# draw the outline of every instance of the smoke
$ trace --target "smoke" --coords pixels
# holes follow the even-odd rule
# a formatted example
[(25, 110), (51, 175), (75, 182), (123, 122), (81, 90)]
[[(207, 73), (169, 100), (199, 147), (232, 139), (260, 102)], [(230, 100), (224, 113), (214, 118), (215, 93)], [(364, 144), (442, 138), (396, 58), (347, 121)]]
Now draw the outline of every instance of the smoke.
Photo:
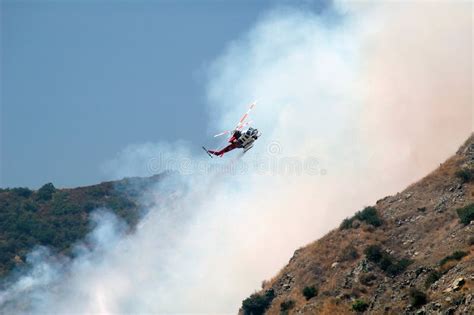
[(209, 71), (208, 91), (211, 119), (209, 128), (217, 132), (230, 128), (246, 109), (244, 105), (254, 98), (260, 100), (253, 114), (255, 125), (264, 133), (253, 149), (240, 159), (230, 156), (219, 161), (191, 155), (183, 144), (149, 144), (127, 148), (105, 167), (114, 176), (145, 175), (172, 168), (177, 174), (164, 179), (161, 186), (177, 193), (150, 209), (133, 234), (124, 234), (120, 221), (109, 214), (99, 212), (95, 229), (89, 240), (94, 246), (89, 248), (79, 245), (77, 259), (57, 258), (41, 248), (30, 255), (31, 270), (0, 292), (0, 311), (10, 313), (74, 313), (235, 314), (242, 300), (283, 267), (295, 249), (321, 236), (347, 216), (385, 195), (398, 191), (423, 176), (454, 152), (472, 130), (472, 34), (471, 3), (430, 3), (338, 4), (321, 15), (288, 7), (280, 7), (268, 13), (246, 34), (232, 42), (220, 58), (213, 63)]
[[(113, 215), (102, 209), (93, 213), (90, 220), (95, 228), (92, 233), (88, 235), (84, 243), (76, 244), (73, 250), (78, 259), (71, 259), (66, 257), (54, 255), (48, 248), (39, 247), (29, 254), (26, 261), (32, 268), (9, 285), (7, 284), (6, 289), (0, 292), (0, 305), (3, 314), (53, 313), (61, 314), (82, 313), (88, 313), (92, 311), (90, 304), (97, 305), (96, 311), (103, 314), (103, 305), (101, 300), (104, 294), (100, 288), (101, 277), (107, 277), (107, 271), (109, 263), (105, 260), (119, 248), (119, 244), (125, 236), (125, 225)], [(82, 308), (78, 308), (77, 298), (81, 298), (91, 301), (91, 303), (85, 303)], [(96, 283), (82, 281), (83, 273), (88, 273), (88, 280), (96, 279)], [(93, 244), (92, 248), (85, 244)], [(100, 271), (106, 271), (100, 275)]]

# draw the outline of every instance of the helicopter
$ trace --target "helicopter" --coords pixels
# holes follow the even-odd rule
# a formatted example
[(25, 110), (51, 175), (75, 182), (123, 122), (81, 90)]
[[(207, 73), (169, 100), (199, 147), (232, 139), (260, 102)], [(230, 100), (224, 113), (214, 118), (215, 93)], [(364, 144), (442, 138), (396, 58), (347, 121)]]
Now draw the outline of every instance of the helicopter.
[(248, 110), (241, 118), (234, 129), (231, 131), (225, 131), (218, 134), (213, 137), (218, 137), (224, 135), (231, 135), (228, 139), (228, 144), (223, 148), (219, 150), (209, 150), (203, 146), (202, 147), (205, 152), (212, 158), (214, 156), (222, 157), (226, 153), (238, 148), (242, 148), (244, 153), (251, 149), (253, 147), (254, 143), (261, 135), (257, 128), (248, 127), (245, 131), (244, 128), (252, 123), (252, 121), (245, 121), (249, 118), (249, 114), (256, 105), (256, 101), (251, 103)]

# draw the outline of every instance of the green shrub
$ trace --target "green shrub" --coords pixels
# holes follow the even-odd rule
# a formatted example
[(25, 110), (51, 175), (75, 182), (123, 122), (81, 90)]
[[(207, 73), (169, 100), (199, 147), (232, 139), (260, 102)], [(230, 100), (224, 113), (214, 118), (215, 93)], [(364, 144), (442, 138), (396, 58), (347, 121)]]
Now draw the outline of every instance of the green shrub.
[(318, 291), (316, 287), (312, 286), (306, 286), (303, 290), (302, 292), (307, 301), (308, 300), (314, 297), (318, 294)]
[(270, 305), (275, 296), (273, 289), (271, 289), (266, 291), (263, 295), (256, 293), (253, 294), (242, 302), (242, 309), (245, 315), (263, 315)]
[(53, 184), (52, 183), (48, 183), (44, 185), (37, 191), (37, 196), (39, 200), (41, 200), (46, 201), (51, 199), (53, 194), (56, 190)]
[(463, 251), (455, 251), (450, 255), (443, 258), (439, 263), (440, 266), (442, 266), (448, 262), (454, 260), (460, 261), (462, 258), (468, 255), (468, 253)]
[(410, 299), (411, 305), (415, 307), (419, 307), (427, 303), (427, 299), (426, 294), (414, 288), (413, 287), (410, 291)]
[(348, 229), (352, 228), (352, 219), (346, 218), (342, 221), (342, 222), (340, 226), (341, 231), (342, 230), (344, 229)]
[(34, 202), (30, 200), (26, 200), (22, 205), (22, 208), (26, 211), (32, 212), (36, 212), (38, 210), (37, 206)]
[(406, 270), (406, 269), (412, 262), (411, 260), (404, 258), (398, 261), (397, 262), (394, 258), (391, 264), (384, 270), (388, 275), (395, 276), (402, 273), (402, 272)]
[(344, 219), (340, 226), (341, 230), (345, 229), (349, 229), (353, 227), (353, 221), (356, 220), (363, 222), (364, 222), (375, 227), (377, 227), (381, 226), (383, 222), (382, 221), (378, 215), (377, 211), (375, 207), (367, 207), (362, 210), (357, 212), (356, 213), (353, 217)]
[(376, 208), (372, 207), (367, 207), (363, 209), (363, 210), (356, 213), (355, 218), (360, 221), (362, 221), (375, 227), (382, 225), (382, 221), (379, 217)]
[(20, 197), (27, 198), (29, 198), (31, 196), (32, 192), (30, 189), (24, 187), (20, 187), (18, 188), (12, 188), (10, 191), (16, 195)]
[(382, 253), (382, 256), (378, 263), (379, 267), (384, 271), (386, 271), (390, 269), (394, 264), (394, 262), (393, 257), (390, 256), (384, 253)]
[(366, 311), (369, 305), (365, 301), (357, 299), (357, 301), (356, 299), (352, 305), (352, 309), (357, 312), (362, 312)]
[(412, 261), (408, 259), (404, 259), (398, 260), (381, 249), (381, 247), (377, 245), (371, 245), (366, 248), (364, 252), (368, 260), (373, 262), (377, 264), (385, 273), (391, 276), (395, 276), (403, 272), (412, 262)]
[(474, 220), (474, 203), (467, 206), (456, 210), (461, 222), (466, 225), (470, 223), (470, 222)]
[(463, 251), (455, 251), (451, 256), (451, 258), (456, 260), (460, 260), (464, 257), (468, 255), (468, 253)]
[(428, 288), (434, 283), (440, 279), (441, 275), (439, 272), (434, 270), (429, 273), (425, 281), (425, 288)]
[(474, 181), (474, 169), (467, 168), (463, 168), (465, 169), (458, 170), (455, 175), (460, 179), (462, 183), (466, 183), (469, 182)]
[(366, 258), (370, 261), (377, 263), (381, 260), (382, 256), (382, 251), (379, 245), (371, 245), (367, 247), (364, 252), (366, 256)]
[(280, 310), (281, 312), (285, 312), (291, 309), (295, 306), (295, 302), (292, 300), (286, 300), (288, 301), (281, 302), (280, 306)]

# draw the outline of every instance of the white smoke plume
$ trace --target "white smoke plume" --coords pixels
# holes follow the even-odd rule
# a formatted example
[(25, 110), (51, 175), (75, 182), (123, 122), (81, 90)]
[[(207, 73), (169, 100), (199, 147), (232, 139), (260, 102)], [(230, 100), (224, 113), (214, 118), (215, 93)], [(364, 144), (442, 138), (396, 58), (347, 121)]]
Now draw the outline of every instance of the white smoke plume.
[[(230, 174), (214, 171), (216, 161), (193, 156), (182, 146), (176, 144), (135, 146), (127, 149), (108, 166), (118, 176), (142, 175), (168, 168), (170, 162), (178, 173), (168, 184), (178, 195), (149, 210), (133, 234), (124, 234), (117, 220), (101, 211), (93, 234), (95, 247), (82, 252), (73, 260), (59, 259), (41, 250), (30, 255), (34, 268), (0, 293), (0, 311), (40, 314), (235, 314), (242, 300), (258, 288), (262, 280), (270, 278), (287, 262), (295, 249), (321, 236), (347, 216), (382, 197), (402, 189), (434, 168), (454, 151), (472, 131), (472, 24), (470, 3), (419, 2), (354, 5), (343, 1), (321, 15), (288, 7), (275, 9), (264, 16), (244, 35), (234, 41), (210, 69), (208, 91), (211, 116), (210, 128), (217, 132), (233, 126), (249, 101), (256, 98), (259, 102), (253, 116), (256, 125), (263, 133), (253, 149), (240, 159), (226, 157), (217, 165), (225, 167), (234, 166), (239, 170)], [(23, 309), (12, 308), (19, 300)]]

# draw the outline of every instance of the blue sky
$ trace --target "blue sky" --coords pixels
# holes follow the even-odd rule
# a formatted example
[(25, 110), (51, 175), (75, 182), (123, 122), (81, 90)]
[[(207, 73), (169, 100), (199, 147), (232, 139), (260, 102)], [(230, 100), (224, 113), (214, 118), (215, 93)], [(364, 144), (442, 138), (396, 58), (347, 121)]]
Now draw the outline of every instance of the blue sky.
[(83, 1), (1, 1), (1, 165), (0, 187), (26, 186), (35, 188), (47, 182), (69, 187), (90, 184), (107, 179), (101, 171), (101, 165), (129, 144), (182, 139), (196, 143), (196, 151), (208, 134), (206, 106), (206, 69), (224, 50), (231, 41), (247, 31), (265, 12), (282, 2), (276, 1), (146, 1), (141, 2)]

